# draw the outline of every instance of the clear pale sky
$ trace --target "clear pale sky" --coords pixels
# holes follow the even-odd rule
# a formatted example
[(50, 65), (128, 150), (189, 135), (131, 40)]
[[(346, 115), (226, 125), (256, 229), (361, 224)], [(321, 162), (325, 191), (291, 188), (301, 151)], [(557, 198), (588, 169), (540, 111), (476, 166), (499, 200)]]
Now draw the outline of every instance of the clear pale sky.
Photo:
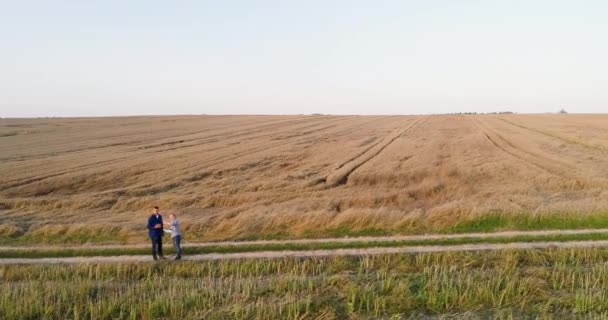
[(134, 114), (419, 114), (476, 111), (554, 112), (563, 107), (570, 112), (607, 112), (608, 105), (608, 1), (440, 1), (436, 0), (416, 1), (310, 1), (229, 1), (26, 1), (0, 0), (0, 117), (129, 115)]

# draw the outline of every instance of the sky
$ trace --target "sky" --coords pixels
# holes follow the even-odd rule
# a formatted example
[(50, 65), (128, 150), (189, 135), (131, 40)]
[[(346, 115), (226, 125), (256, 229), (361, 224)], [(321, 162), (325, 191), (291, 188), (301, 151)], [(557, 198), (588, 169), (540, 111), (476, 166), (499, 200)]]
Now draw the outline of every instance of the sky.
[(555, 112), (562, 108), (572, 113), (608, 112), (608, 1), (515, 0), (501, 1), (381, 0), (315, 1), (238, 1), (234, 0), (208, 1), (57, 1), (0, 0), (0, 117), (97, 116), (168, 114), (417, 114), (507, 111), (522, 113)]

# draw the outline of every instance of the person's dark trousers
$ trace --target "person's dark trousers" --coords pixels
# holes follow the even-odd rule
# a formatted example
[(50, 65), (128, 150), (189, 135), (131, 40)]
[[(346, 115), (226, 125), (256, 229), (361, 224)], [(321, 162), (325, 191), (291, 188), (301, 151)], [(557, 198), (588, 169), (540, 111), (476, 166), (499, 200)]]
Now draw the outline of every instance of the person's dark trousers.
[(176, 252), (176, 259), (180, 260), (182, 256), (181, 243), (181, 235), (176, 235), (178, 236), (172, 237), (173, 244)]
[(152, 255), (155, 261), (156, 260), (157, 260), (159, 255), (161, 257), (163, 256), (162, 251), (162, 236), (153, 236), (152, 238), (151, 236), (152, 250)]

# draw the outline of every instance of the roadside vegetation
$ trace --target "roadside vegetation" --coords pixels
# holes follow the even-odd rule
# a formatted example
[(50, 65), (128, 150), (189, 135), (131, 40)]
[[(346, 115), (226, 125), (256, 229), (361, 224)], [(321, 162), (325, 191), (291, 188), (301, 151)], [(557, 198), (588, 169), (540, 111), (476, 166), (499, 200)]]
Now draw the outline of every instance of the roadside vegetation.
[[(397, 225), (390, 229), (368, 228), (352, 229), (345, 226), (313, 230), (309, 230), (300, 234), (290, 234), (286, 232), (259, 233), (241, 237), (212, 239), (216, 241), (231, 240), (276, 240), (299, 239), (317, 239), (338, 237), (380, 236), (403, 235), (468, 233), (477, 232), (494, 232), (512, 230), (530, 231), (537, 230), (594, 229), (608, 228), (608, 212), (598, 212), (593, 214), (579, 215), (572, 213), (551, 214), (543, 215), (527, 213), (512, 214), (494, 213), (489, 213), (463, 219), (452, 225), (433, 227), (414, 221), (408, 224)], [(116, 226), (62, 226), (57, 228), (50, 226), (24, 233), (18, 231), (16, 227), (4, 227), (0, 226), (0, 245), (54, 245), (105, 244), (125, 244), (148, 243), (147, 232), (142, 226), (139, 230), (126, 229)], [(204, 229), (197, 229), (197, 225), (190, 225), (184, 224), (183, 228), (186, 241), (197, 242), (210, 240)]]
[(156, 319), (160, 318), (249, 319), (342, 319), (346, 318), (365, 319), (377, 318), (400, 319), (439, 317), (469, 319), (494, 317), (500, 319), (532, 317), (544, 319), (567, 318), (599, 318), (608, 316), (608, 266), (604, 263), (608, 258), (608, 249), (561, 249), (482, 252), (462, 252), (352, 257), (300, 258), (167, 263), (52, 265), (0, 265), (0, 319)]

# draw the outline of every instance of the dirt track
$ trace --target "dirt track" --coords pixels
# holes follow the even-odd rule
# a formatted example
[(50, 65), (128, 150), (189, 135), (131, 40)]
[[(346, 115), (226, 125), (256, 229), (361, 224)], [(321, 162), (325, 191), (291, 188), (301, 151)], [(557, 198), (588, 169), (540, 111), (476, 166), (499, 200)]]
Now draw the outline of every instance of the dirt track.
[[(234, 241), (216, 242), (196, 242), (183, 244), (183, 247), (235, 246), (256, 245), (291, 244), (324, 243), (330, 242), (339, 243), (368, 242), (411, 241), (438, 240), (470, 238), (498, 238), (524, 236), (574, 235), (589, 234), (608, 233), (608, 229), (575, 229), (571, 230), (546, 230), (524, 231), (509, 231), (486, 233), (433, 234), (393, 236), (369, 237), (354, 237), (311, 239), (277, 240)], [(139, 248), (148, 247), (149, 243), (143, 243), (134, 245), (92, 245), (70, 246), (0, 246), (0, 250), (57, 249), (101, 249), (124, 248)]]
[[(608, 240), (600, 240), (596, 241), (572, 241), (562, 242), (558, 241), (536, 242), (519, 242), (500, 244), (479, 244), (415, 246), (383, 248), (347, 249), (292, 251), (263, 251), (242, 253), (210, 254), (203, 254), (187, 256), (184, 260), (194, 261), (240, 259), (267, 259), (291, 257), (315, 257), (372, 255), (406, 253), (420, 253), (462, 251), (481, 251), (515, 249), (542, 249), (565, 248), (575, 248), (608, 247)], [(147, 262), (152, 261), (151, 257), (146, 255), (129, 256), (89, 257), (45, 258), (18, 258), (0, 259), (0, 264), (60, 264), (93, 263), (140, 262)]]

